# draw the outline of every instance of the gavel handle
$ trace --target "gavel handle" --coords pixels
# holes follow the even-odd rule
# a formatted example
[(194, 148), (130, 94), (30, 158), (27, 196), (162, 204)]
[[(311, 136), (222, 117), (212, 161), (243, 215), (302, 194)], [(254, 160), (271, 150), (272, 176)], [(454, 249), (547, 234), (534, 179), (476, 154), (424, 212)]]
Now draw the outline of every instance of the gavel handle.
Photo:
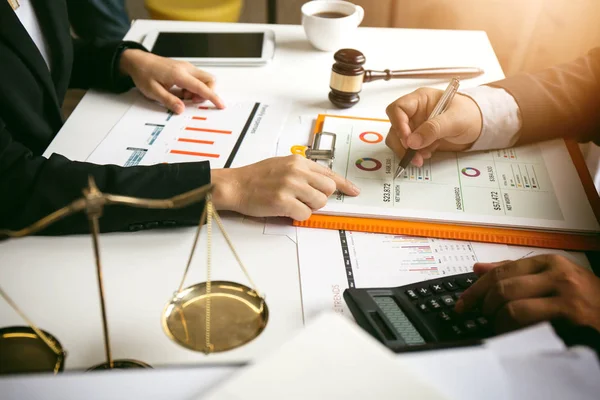
[(456, 77), (460, 79), (466, 79), (476, 77), (485, 73), (482, 69), (474, 67), (449, 67), (447, 68), (430, 68), (389, 71), (391, 70), (380, 71), (366, 70), (365, 72), (363, 82), (369, 82), (379, 80), (402, 79), (439, 79)]

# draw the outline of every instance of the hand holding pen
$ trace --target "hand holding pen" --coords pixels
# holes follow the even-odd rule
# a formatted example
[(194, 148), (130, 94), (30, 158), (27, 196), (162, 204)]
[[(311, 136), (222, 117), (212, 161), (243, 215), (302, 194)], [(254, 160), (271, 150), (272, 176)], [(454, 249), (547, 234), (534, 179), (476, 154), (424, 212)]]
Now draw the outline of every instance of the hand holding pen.
[(396, 100), (388, 106), (386, 111), (391, 123), (391, 128), (385, 142), (398, 156), (403, 156), (402, 167), (406, 168), (411, 162), (418, 167), (422, 166), (424, 160), (430, 158), (433, 152), (437, 150), (448, 151), (462, 151), (467, 149), (476, 141), (480, 134), (482, 121), (478, 105), (470, 98), (461, 94), (454, 96), (458, 87), (458, 80), (453, 80), (445, 91), (429, 88), (421, 88)]

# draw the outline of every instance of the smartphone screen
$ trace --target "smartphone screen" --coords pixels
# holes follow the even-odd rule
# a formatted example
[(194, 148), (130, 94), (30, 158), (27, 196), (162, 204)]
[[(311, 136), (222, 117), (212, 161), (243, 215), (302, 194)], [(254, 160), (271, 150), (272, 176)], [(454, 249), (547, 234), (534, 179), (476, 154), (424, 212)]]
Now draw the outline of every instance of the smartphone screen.
[(264, 33), (259, 32), (245, 33), (228, 33), (206, 32), (201, 33), (167, 32), (162, 32), (158, 34), (155, 44), (152, 49), (152, 53), (162, 56), (172, 58), (261, 58), (264, 38)]

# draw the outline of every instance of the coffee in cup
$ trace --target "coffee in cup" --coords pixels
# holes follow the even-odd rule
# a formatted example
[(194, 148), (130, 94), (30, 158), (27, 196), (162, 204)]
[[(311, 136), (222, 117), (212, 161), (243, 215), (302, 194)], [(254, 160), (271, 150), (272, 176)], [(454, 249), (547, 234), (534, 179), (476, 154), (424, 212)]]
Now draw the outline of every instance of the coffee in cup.
[(311, 44), (319, 50), (328, 51), (333, 51), (350, 45), (357, 28), (363, 20), (364, 14), (363, 8), (346, 1), (336, 0), (322, 1), (324, 0), (314, 0), (306, 3), (302, 7), (302, 24), (308, 39)]

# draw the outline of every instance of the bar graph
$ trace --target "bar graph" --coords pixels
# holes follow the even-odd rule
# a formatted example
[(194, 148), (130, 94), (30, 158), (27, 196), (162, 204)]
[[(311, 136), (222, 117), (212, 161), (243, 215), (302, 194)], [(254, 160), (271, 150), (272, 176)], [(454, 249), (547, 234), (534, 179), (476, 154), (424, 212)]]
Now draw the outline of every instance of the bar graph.
[(257, 117), (256, 129), (262, 116), (257, 114), (261, 103), (250, 101), (240, 101), (229, 104), (225, 109), (220, 110), (212, 106), (198, 105), (189, 103), (182, 114), (175, 114), (167, 111), (162, 107), (144, 100), (139, 100), (132, 106), (88, 159), (90, 162), (115, 164), (126, 167), (138, 165), (149, 165), (161, 163), (173, 163), (211, 161), (211, 168), (226, 168), (231, 165), (253, 121)]
[(126, 149), (131, 152), (131, 154), (127, 160), (124, 166), (127, 167), (136, 166), (140, 164), (145, 155), (146, 155), (147, 151), (146, 149), (134, 148), (130, 147)]
[(427, 182), (432, 181), (431, 170), (431, 160), (425, 160), (423, 167), (417, 167), (411, 164), (406, 168), (404, 172), (399, 178), (406, 181)]
[[(150, 151), (154, 153), (162, 152), (162, 158), (168, 163), (210, 161), (213, 168), (221, 168), (230, 166), (236, 151), (249, 128), (251, 122), (255, 116), (260, 103), (237, 103), (223, 110), (218, 110), (214, 107), (204, 106), (193, 107), (186, 110), (187, 114), (182, 116), (179, 127), (173, 128), (161, 143)], [(155, 153), (150, 158), (156, 158)]]
[(455, 241), (396, 235), (376, 234), (360, 232), (340, 231), (344, 234), (348, 263), (351, 267), (351, 272), (358, 287), (384, 286), (388, 284), (383, 280), (389, 280), (392, 276), (396, 281), (419, 280), (472, 271), (473, 264), (478, 261), (470, 242)]

